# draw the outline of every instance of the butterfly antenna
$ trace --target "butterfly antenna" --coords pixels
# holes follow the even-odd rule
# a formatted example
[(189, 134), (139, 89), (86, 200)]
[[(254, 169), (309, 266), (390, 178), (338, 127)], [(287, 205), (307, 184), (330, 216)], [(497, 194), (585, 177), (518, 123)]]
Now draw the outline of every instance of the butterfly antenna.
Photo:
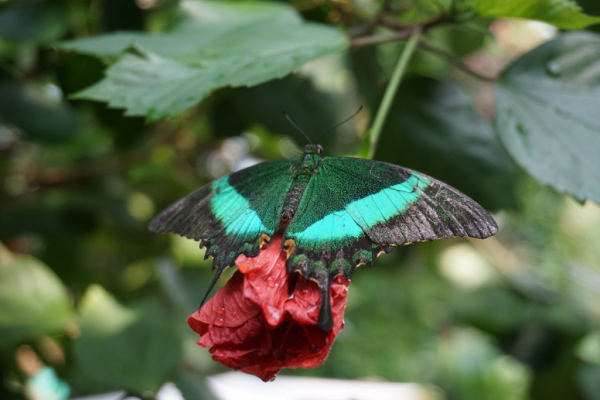
[(312, 142), (306, 133), (297, 125), (285, 111), (283, 111), (283, 114), (288, 121), (298, 130), (301, 132), (308, 141), (311, 145), (312, 143)]
[(363, 106), (361, 105), (358, 110), (349, 117), (343, 121), (339, 123), (332, 128), (330, 129), (321, 136), (317, 141), (318, 142), (330, 133), (339, 127), (352, 119), (357, 115), (358, 115), (363, 108)]
[(208, 288), (203, 298), (199, 307), (199, 310), (203, 306), (208, 297), (212, 291), (216, 283), (224, 270), (217, 270), (211, 282), (210, 283)]

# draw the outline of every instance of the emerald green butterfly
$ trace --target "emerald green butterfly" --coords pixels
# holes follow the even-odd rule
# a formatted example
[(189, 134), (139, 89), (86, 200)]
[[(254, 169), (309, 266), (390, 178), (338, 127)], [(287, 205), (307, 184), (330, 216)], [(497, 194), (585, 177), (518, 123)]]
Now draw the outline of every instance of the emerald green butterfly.
[(323, 298), (318, 321), (320, 327), (328, 332), (332, 326), (329, 290), (333, 277), (340, 274), (349, 279), (358, 265), (372, 266), (377, 256), (391, 251), (393, 247), (443, 238), (458, 237), (486, 238), (495, 234), (498, 228), (492, 217), (477, 203), (457, 190), (427, 175), (402, 167), (382, 162), (348, 157), (323, 157), (321, 145), (308, 144), (298, 159), (262, 163), (242, 170), (203, 186), (171, 205), (150, 222), (149, 229), (156, 233), (171, 232), (200, 241), (206, 249), (205, 258), (213, 257), (213, 269), (217, 270), (211, 288), (225, 268), (232, 265), (240, 253), (253, 258), (278, 230), (283, 230), (283, 248), (288, 254), (287, 265), (288, 273), (299, 271), (305, 279), (314, 279), (319, 285)]

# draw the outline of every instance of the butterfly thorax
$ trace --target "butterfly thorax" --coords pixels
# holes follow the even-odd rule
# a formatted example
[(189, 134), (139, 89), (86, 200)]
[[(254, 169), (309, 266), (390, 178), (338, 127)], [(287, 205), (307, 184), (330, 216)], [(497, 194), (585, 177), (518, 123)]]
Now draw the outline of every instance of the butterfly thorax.
[(308, 144), (305, 147), (304, 153), (302, 155), (298, 160), (296, 167), (296, 176), (303, 175), (312, 175), (318, 168), (320, 161), (320, 156), (323, 150), (321, 145)]

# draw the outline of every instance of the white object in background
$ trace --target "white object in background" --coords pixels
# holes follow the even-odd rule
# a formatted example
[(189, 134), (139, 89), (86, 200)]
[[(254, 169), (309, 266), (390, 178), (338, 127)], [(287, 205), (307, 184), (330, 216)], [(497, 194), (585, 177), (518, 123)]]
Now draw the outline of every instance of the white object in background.
[[(155, 399), (158, 400), (185, 400), (181, 394), (178, 388), (172, 383), (165, 383), (160, 389), (157, 393)], [(124, 397), (126, 392), (115, 392), (104, 394), (75, 398), (70, 400), (140, 400), (136, 397)]]
[(441, 398), (433, 389), (414, 383), (397, 383), (332, 379), (279, 376), (273, 382), (265, 383), (253, 376), (238, 372), (231, 372), (207, 377), (208, 385), (218, 399), (223, 400), (436, 400)]
[[(256, 377), (239, 372), (230, 372), (222, 374), (210, 376), (206, 378), (209, 387), (217, 399), (222, 400), (440, 400), (441, 396), (436, 391), (429, 387), (413, 383), (398, 383), (298, 377), (284, 376), (278, 376), (274, 382), (265, 383)], [(185, 400), (176, 386), (172, 383), (166, 383), (159, 391), (156, 396), (156, 400)], [(124, 392), (117, 392), (108, 394), (83, 397), (71, 400), (119, 400), (123, 399)], [(124, 400), (133, 400), (133, 398), (125, 398)]]

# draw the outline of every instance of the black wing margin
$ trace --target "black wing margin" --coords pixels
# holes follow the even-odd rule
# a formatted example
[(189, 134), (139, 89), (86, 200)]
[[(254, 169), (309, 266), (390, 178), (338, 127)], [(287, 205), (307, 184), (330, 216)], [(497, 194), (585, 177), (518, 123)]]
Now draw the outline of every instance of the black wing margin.
[(455, 237), (468, 237), (482, 239), (495, 235), (499, 229), (492, 216), (475, 201), (458, 190), (428, 175), (399, 166), (383, 162), (351, 158), (342, 158), (334, 167), (340, 174), (344, 174), (349, 179), (356, 179), (355, 172), (363, 170), (370, 164), (370, 179), (385, 183), (389, 187), (411, 180), (418, 184), (411, 185), (411, 190), (418, 196), (416, 201), (410, 202), (409, 206), (395, 215), (387, 218), (384, 222), (369, 226), (357, 221), (371, 240), (375, 243), (384, 246), (398, 246), (427, 241)]

